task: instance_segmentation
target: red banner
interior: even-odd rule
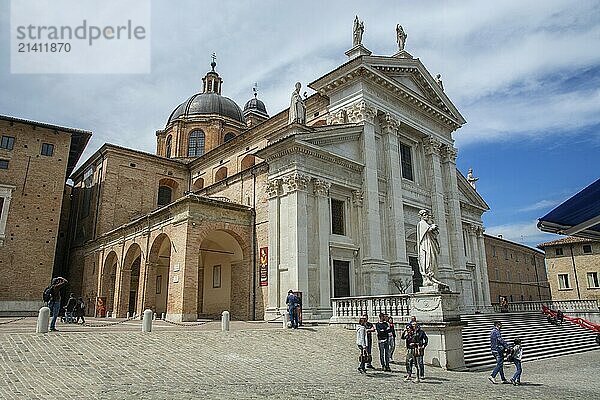
[[[259,272],[260,286],[268,286],[268,247],[264,247],[259,249]]]

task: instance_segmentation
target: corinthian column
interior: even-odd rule
[[[287,268],[286,279],[281,281],[280,301],[284,299],[286,293],[289,289],[303,291],[303,310],[309,314],[309,310],[312,306],[308,294],[308,229],[307,206],[307,188],[311,177],[295,172],[282,178],[285,191],[285,205],[281,211],[287,215],[287,224],[281,227],[286,230],[285,236],[282,230],[282,246],[281,259],[286,261]]]
[[[281,296],[279,295],[281,291],[279,275],[280,265],[280,197],[282,193],[282,179],[272,179],[267,182],[266,190],[268,197],[268,213],[269,217],[268,232],[268,241],[269,245],[268,260],[268,277],[269,281],[267,313],[272,314],[278,314],[278,310],[281,305]]]
[[[388,166],[388,200],[390,207],[390,213],[389,236],[391,245],[392,259],[390,267],[390,283],[395,279],[412,279],[412,269],[408,263],[406,249],[405,221],[402,192],[402,179],[399,152],[399,147],[398,132],[400,123],[388,113],[382,121],[382,129],[387,146],[386,157],[386,163]],[[390,284],[391,291],[393,285]]]
[[[313,184],[314,192],[316,200],[317,213],[318,217],[318,262],[319,284],[319,308],[328,310],[331,308],[330,301],[331,296],[329,270],[330,272],[329,251],[330,219],[329,193],[330,183],[320,179],[314,179]]]
[[[450,263],[450,258],[448,234],[448,226],[446,218],[446,211],[444,195],[443,176],[441,165],[440,152],[442,148],[442,142],[430,137],[424,140],[424,149],[430,165],[430,175],[432,188],[431,192],[432,208],[433,217],[439,228],[440,233],[438,238],[440,246],[439,262],[438,267],[439,279],[443,282],[449,284],[452,289],[456,291],[456,287],[453,274],[453,269]]]
[[[377,112],[375,108],[363,101],[354,105],[349,109],[348,117],[351,122],[360,122],[364,123],[362,147],[365,165],[363,176],[364,203],[363,210],[363,231],[361,237],[362,262],[365,274],[364,281],[367,294],[389,294],[389,266],[384,262],[381,241],[382,236],[380,219],[378,173],[377,168],[377,148],[375,134],[375,119]]]

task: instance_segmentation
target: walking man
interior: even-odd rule
[[[52,314],[52,317],[50,325],[50,331],[57,331],[56,326],[56,321],[58,317],[60,311],[61,305],[61,297],[60,293],[61,287],[65,285],[68,281],[64,278],[60,277],[52,278],[51,287],[51,298],[48,304]]]
[[[391,332],[391,329],[387,321],[386,315],[383,313],[379,313],[379,321],[375,325],[377,333],[381,366],[383,371],[391,372],[389,365],[390,358],[389,345],[389,336]]]
[[[502,326],[501,322],[498,321],[494,323],[494,327],[490,334],[490,339],[491,351],[496,360],[496,366],[492,372],[488,379],[492,384],[496,384],[495,376],[499,373],[502,383],[510,383],[506,379],[503,371],[504,351],[509,347],[505,340],[502,338],[500,330]]]

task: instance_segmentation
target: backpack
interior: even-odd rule
[[[51,285],[44,289],[43,294],[43,301],[46,303],[50,302],[52,299],[52,287]]]
[[[515,349],[516,348],[510,347],[509,348],[507,352],[506,361],[508,362],[512,362],[514,361]]]

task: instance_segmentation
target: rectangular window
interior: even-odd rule
[[[162,282],[162,277],[163,276],[159,275],[156,278],[156,294],[161,294]]]
[[[332,233],[338,235],[345,235],[345,216],[344,214],[345,202],[341,200],[331,199],[331,215]]]
[[[0,148],[8,150],[12,150],[14,147],[14,142],[15,138],[10,136],[2,136],[0,143]]]
[[[41,151],[41,155],[48,156],[53,156],[54,144],[44,143],[42,145]]]
[[[592,249],[591,245],[583,245],[583,253],[587,254],[591,254],[592,253]]]
[[[569,275],[567,274],[558,274],[558,277],[559,289],[562,290],[570,289]]]
[[[8,169],[9,163],[9,161],[7,160],[0,160],[0,169]]]
[[[598,277],[598,272],[588,272],[587,274],[588,288],[600,288]]]
[[[217,265],[213,266],[213,288],[220,288],[221,286],[221,265]]]
[[[403,178],[413,181],[414,180],[413,173],[413,165],[412,160],[411,147],[404,144],[400,142],[401,169]]]
[[[563,249],[562,247],[559,247],[555,248],[555,255],[560,256],[564,255],[563,254]]]

